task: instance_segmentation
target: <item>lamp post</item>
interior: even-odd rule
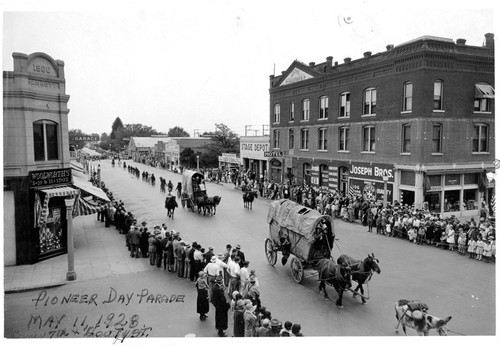
[[[98,187],[101,188],[101,168],[100,164],[98,164],[97,171]]]
[[[199,155],[196,156],[197,162],[197,171],[199,171]]]
[[[383,204],[383,208],[386,208],[387,204],[387,182],[389,178],[388,176],[384,175],[383,174],[384,188]]]

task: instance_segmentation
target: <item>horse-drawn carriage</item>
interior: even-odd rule
[[[269,226],[269,237],[265,241],[265,252],[269,264],[275,266],[277,259],[277,253],[282,252],[282,264],[285,265],[289,256],[293,255],[290,266],[293,279],[298,283],[302,282],[305,276],[305,270],[310,270],[312,277],[317,275],[320,282],[319,290],[324,292],[325,299],[328,299],[325,284],[334,287],[340,297],[336,300],[337,307],[342,308],[342,295],[345,290],[352,291],[354,296],[360,296],[363,303],[367,302],[362,285],[369,281],[373,272],[381,273],[378,262],[373,253],[363,260],[356,260],[344,254],[335,262],[331,254],[335,239],[333,220],[330,216],[321,214],[317,211],[296,203],[287,199],[282,199],[270,203],[267,219]],[[351,279],[359,284],[355,289],[351,290]]]
[[[335,237],[332,218],[327,215],[321,215],[318,211],[311,209],[287,199],[271,201],[269,208],[267,219],[269,226],[269,237],[265,241],[265,252],[269,264],[274,266],[277,260],[277,253],[281,251],[283,256],[282,260],[283,266],[290,255],[294,256],[291,261],[291,273],[293,278],[297,283],[301,283],[304,278],[304,270],[314,268],[320,259],[330,259]]]
[[[215,214],[215,210],[221,199],[219,196],[209,197],[207,195],[206,187],[203,174],[197,171],[188,170],[184,170],[182,177],[182,185],[181,202],[182,206],[190,209],[194,212],[195,206],[200,214],[203,209],[204,215],[207,213]]]

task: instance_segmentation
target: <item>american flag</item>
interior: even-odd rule
[[[353,186],[351,186],[349,187],[348,196],[352,198],[356,197],[356,195],[355,190]]]

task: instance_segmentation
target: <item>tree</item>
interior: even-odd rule
[[[165,135],[165,134],[154,129],[150,126],[148,126],[140,124],[126,124],[123,129],[124,138],[125,137],[149,137],[155,135]]]
[[[89,135],[83,132],[79,129],[71,129],[68,131],[69,141],[69,145],[80,149],[84,147],[91,141],[87,140],[91,137],[97,138],[100,136],[97,134],[93,134]]]
[[[110,139],[114,140],[116,137],[117,133],[123,130],[124,126],[120,118],[118,116],[114,121],[112,125],[112,130],[110,134]]]
[[[192,149],[188,147],[184,149],[179,153],[179,162],[185,167],[195,167],[196,165],[196,155]]]
[[[190,137],[189,133],[182,128],[183,127],[176,126],[174,127],[169,129],[169,130],[167,134],[168,137]]]
[[[219,124],[215,124],[216,128],[216,132],[205,132],[203,136],[212,138],[212,142],[207,147],[208,152],[213,156],[219,156],[223,153],[239,153],[240,143],[239,137],[236,133],[231,131],[225,124],[221,123]]]

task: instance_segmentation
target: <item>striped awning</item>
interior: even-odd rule
[[[477,98],[487,98],[494,99],[495,94],[494,90],[492,86],[487,84],[476,84],[475,87],[476,87],[475,96]]]
[[[73,218],[77,216],[84,215],[90,215],[108,209],[110,205],[110,203],[106,203],[102,204],[99,205],[86,200],[81,195],[76,199],[75,204],[73,210],[73,215],[72,213]]]
[[[68,186],[61,186],[63,187],[41,188],[35,188],[36,191],[45,193],[45,197],[42,205],[40,210],[40,205],[41,201],[39,196],[35,198],[35,225],[39,227],[46,223],[49,207],[48,209],[50,198],[57,197],[67,197],[76,198],[79,194],[79,190],[73,188]]]
[[[110,202],[110,201],[105,192],[100,188],[91,184],[86,178],[85,176],[73,175],[73,183],[77,188],[86,192],[91,195],[96,197],[106,202]]]

